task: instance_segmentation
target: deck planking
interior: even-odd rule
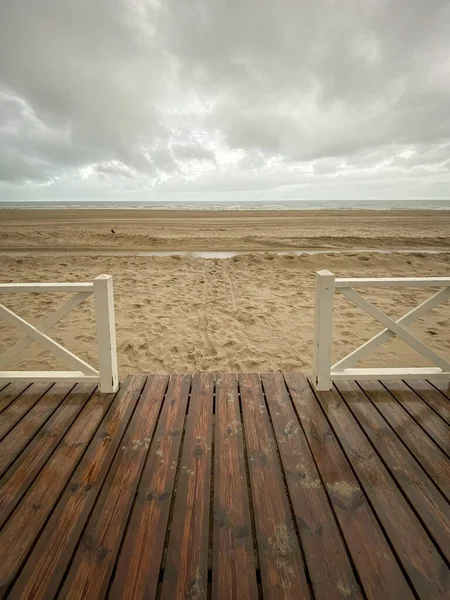
[[[441,599],[450,597],[450,471],[447,385],[421,381],[340,383],[330,392],[315,393],[307,379],[299,373],[233,374],[198,373],[191,375],[129,375],[117,394],[100,395],[92,384],[7,384],[0,391],[0,598],[42,600],[57,598],[84,599],[283,599]]]

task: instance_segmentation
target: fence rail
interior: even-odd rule
[[[73,371],[0,371],[0,381],[39,381],[43,380],[58,381],[97,382],[101,392],[115,392],[118,388],[118,379],[113,290],[113,278],[108,275],[100,275],[91,282],[83,283],[16,283],[0,284],[0,294],[5,293],[74,292],[76,293],[52,314],[36,325],[31,324],[2,304],[0,304],[0,317],[23,333],[24,337],[0,356],[0,370],[8,364],[34,342],[40,343],[43,347],[51,351]],[[99,366],[97,370],[50,337],[46,332],[75,308],[93,294],[94,298]]]
[[[450,297],[450,277],[410,278],[336,278],[334,274],[328,271],[318,271],[316,275],[316,292],[313,369],[313,381],[317,390],[331,390],[332,381],[374,379],[410,379],[425,377],[436,379],[450,379],[450,363],[408,331],[407,326],[417,320]],[[384,326],[383,330],[333,365],[331,360],[334,298],[336,290]],[[425,287],[423,286],[443,288],[429,298],[397,320],[391,318],[358,293],[354,288],[381,287]],[[373,352],[377,347],[395,336],[400,338],[435,366],[431,367],[389,368],[353,368],[357,362]]]

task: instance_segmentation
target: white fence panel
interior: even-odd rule
[[[33,325],[0,303],[0,316],[26,335],[0,357],[0,369],[9,363],[35,341],[50,350],[73,371],[0,371],[0,381],[57,381],[98,382],[101,392],[116,392],[118,388],[118,374],[114,315],[113,278],[108,275],[99,275],[93,282],[83,283],[28,283],[0,284],[0,293],[59,292],[73,292],[77,293],[52,314],[37,325]],[[46,332],[60,320],[88,298],[92,293],[94,296],[99,364],[99,370],[97,370],[51,338]]]
[[[411,379],[419,377],[426,377],[436,379],[450,379],[450,363],[413,335],[406,327],[450,297],[450,277],[418,278],[337,278],[328,271],[321,271],[316,274],[316,296],[313,373],[313,383],[317,390],[331,390],[332,381],[374,379]],[[332,366],[331,355],[333,316],[333,298],[335,290],[339,291],[386,328]],[[352,288],[359,287],[395,287],[441,287],[442,289],[399,319],[394,320],[372,304]],[[352,368],[354,364],[371,353],[379,346],[395,336],[401,339],[432,363],[435,367],[423,368],[412,367],[402,368]]]

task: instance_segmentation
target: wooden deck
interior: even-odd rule
[[[127,378],[117,394],[99,395],[91,384],[9,384],[0,391],[0,597],[38,599],[66,598],[88,600],[98,598],[125,599],[325,599],[428,600],[450,598],[450,390],[447,384],[389,382],[341,383],[335,391],[315,394],[302,374],[202,374],[189,375],[139,375]]]

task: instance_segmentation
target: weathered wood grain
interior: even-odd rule
[[[305,377],[301,374],[285,373],[285,380],[319,471],[327,489],[328,494],[354,563],[367,598],[371,600],[382,600],[414,599],[413,594],[366,498],[338,442]]]
[[[117,567],[109,594],[110,600],[149,600],[154,598],[156,594],[176,471],[182,436],[191,379],[190,375],[173,375],[171,377],[153,442],[145,465],[124,540],[118,560]]]
[[[180,467],[164,572],[161,593],[161,600],[181,600],[188,599],[202,600],[207,598],[209,522],[212,434],[212,417],[214,376],[210,373],[197,373],[193,375],[191,395]]]
[[[166,389],[168,376],[164,375],[149,375],[131,420],[112,464],[92,513],[84,530],[74,557],[65,578],[59,597],[67,599],[90,599],[101,598],[105,596],[124,531],[142,470],[151,442]]]
[[[56,410],[74,386],[66,383],[59,383],[52,386],[44,395],[19,422],[5,437],[0,444],[0,477],[2,476],[47,420]]]
[[[387,381],[383,384],[403,407],[440,447],[449,457],[450,454],[450,426],[439,416],[410,388],[403,381]]]
[[[262,383],[264,388],[278,446],[305,555],[305,559],[308,566],[315,598],[326,600],[330,598],[343,599],[355,599],[363,597],[352,568],[348,555],[325,490],[288,393],[281,373],[261,374]]]
[[[450,399],[450,381],[443,381],[431,380],[429,383],[436,389],[440,391],[443,395]]]
[[[264,598],[275,599],[294,597],[300,599],[310,599],[311,595],[301,551],[291,513],[277,454],[277,449],[266,408],[260,381],[258,375],[239,374],[239,379],[245,436],[248,455],[249,469],[261,574],[261,579]]]
[[[47,391],[51,385],[50,383],[33,383],[2,412],[0,420],[0,442],[7,434],[20,420],[38,401]]]
[[[447,499],[450,500],[450,461],[443,451],[438,447],[403,407],[397,402],[392,402],[392,397],[386,394],[386,390],[381,383],[374,381],[366,381],[359,383],[362,389],[405,444]]]
[[[419,597],[425,600],[431,597],[443,600],[448,597],[447,593],[450,589],[450,574],[443,559],[417,517],[391,477],[384,464],[361,429],[348,407],[336,390],[315,393],[347,457],[352,464],[358,478],[397,554]]]
[[[2,413],[21,393],[27,389],[31,385],[28,383],[21,383],[17,382],[15,383],[11,383],[3,388],[0,392],[0,413]]]
[[[14,586],[10,594],[15,598],[34,600],[49,600],[55,597],[65,572],[104,480],[119,445],[146,380],[146,376],[128,377],[117,394],[104,395],[104,402],[112,402],[111,407],[97,431],[67,486],[63,495],[47,523]]]
[[[438,414],[445,420],[447,424],[450,424],[450,404],[449,399],[440,391],[434,387],[428,382],[424,380],[409,380],[404,382],[431,407]]]
[[[448,503],[420,465],[400,440],[394,431],[376,409],[355,382],[338,382],[336,386],[356,419],[389,469],[391,475],[395,480],[422,520],[428,531],[446,558],[450,561],[450,513]],[[396,510],[396,506],[392,506],[392,510]]]
[[[258,596],[255,561],[252,537],[252,527],[250,515],[242,429],[236,375],[225,374],[217,375],[216,382],[215,458],[214,485],[213,559],[212,576],[212,597],[218,600],[237,600],[241,598],[256,600]]]
[[[67,395],[67,386],[62,393],[67,396],[58,410],[49,420],[2,477],[0,491],[0,529],[7,519],[53,452],[77,417],[94,391],[96,385],[90,384],[78,385]]]
[[[0,563],[0,597],[3,597],[14,580],[20,568],[59,496],[109,406],[102,395],[98,393],[92,394],[94,387],[90,384],[78,384],[68,398],[73,397],[75,401],[77,396],[81,396],[84,404],[85,397],[90,398],[77,419],[34,481],[33,485],[13,514],[5,524],[0,533],[0,555],[3,559]]]

